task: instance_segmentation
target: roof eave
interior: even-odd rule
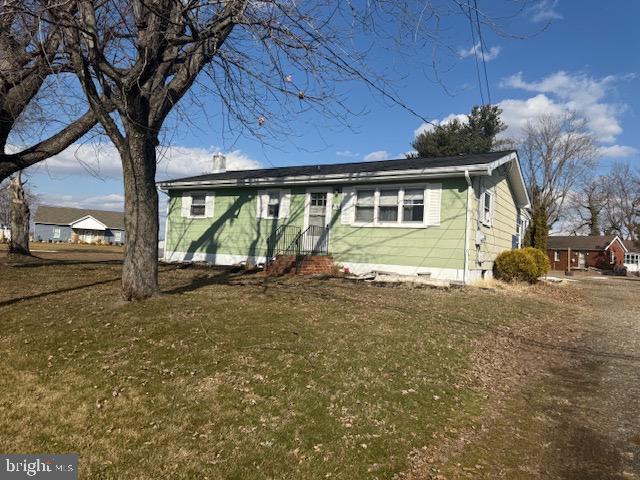
[[[476,165],[462,165],[454,167],[444,167],[372,172],[350,173],[293,176],[281,177],[269,177],[242,179],[207,180],[181,181],[163,181],[156,183],[161,190],[209,187],[213,186],[223,188],[246,186],[306,185],[333,183],[359,183],[373,181],[411,180],[429,178],[439,178],[463,176],[467,172],[472,176],[491,175],[492,170],[503,163],[494,162],[490,164]],[[510,155],[506,155],[507,161],[511,160]]]

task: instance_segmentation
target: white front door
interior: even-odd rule
[[[585,253],[583,252],[578,252],[578,268],[581,269],[585,269]]]
[[[326,248],[322,248],[324,243],[328,241],[326,227],[330,224],[331,201],[331,190],[315,190],[307,193],[307,209],[305,222],[308,229],[305,240],[305,249],[316,250],[326,250]]]

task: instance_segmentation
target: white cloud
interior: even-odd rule
[[[352,158],[360,156],[360,154],[347,149],[347,150],[336,151],[336,155],[342,157]]]
[[[383,150],[378,150],[380,151],[375,151],[371,152],[363,157],[363,161],[376,161],[385,160],[389,158],[389,155],[387,151]]]
[[[531,16],[531,20],[536,23],[543,22],[549,22],[553,20],[558,20],[564,18],[556,9],[559,0],[541,0],[535,4],[531,7],[529,12]]]
[[[631,146],[619,145],[613,145],[604,147],[600,147],[599,152],[601,156],[606,157],[612,157],[617,158],[628,157],[639,153],[639,150]]]
[[[521,72],[501,80],[500,86],[538,93],[535,97],[524,100],[504,100],[498,104],[504,111],[503,118],[512,130],[508,134],[516,137],[521,127],[541,113],[555,114],[567,111],[575,111],[582,115],[588,120],[590,129],[599,141],[612,144],[623,131],[618,118],[627,106],[608,102],[605,97],[612,91],[614,83],[631,77],[623,77],[612,75],[601,78],[594,78],[582,73],[574,74],[563,71],[559,71],[537,81],[526,81]]]
[[[30,172],[48,172],[53,175],[86,175],[91,174],[103,178],[121,178],[122,174],[120,157],[115,147],[111,144],[86,143],[73,145],[61,153],[30,169]],[[212,169],[212,156],[219,149],[193,148],[176,146],[158,147],[157,179],[165,179],[210,173]],[[260,164],[239,150],[224,153],[227,158],[227,170],[237,170],[259,168]]]
[[[468,49],[460,48],[458,52],[459,57],[463,59],[475,56],[482,61],[483,56],[486,62],[493,60],[500,54],[501,50],[501,46],[494,46],[489,48],[487,51],[486,47],[483,54],[483,50],[482,52],[480,41]]]
[[[467,114],[450,114],[442,119],[434,119],[429,123],[423,122],[414,132],[414,136],[416,137],[422,133],[427,132],[433,131],[436,125],[442,125],[447,124],[454,120],[457,120],[462,123],[466,123],[468,118]]]

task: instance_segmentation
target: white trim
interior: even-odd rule
[[[108,227],[103,223],[98,220],[94,217],[90,215],[86,215],[75,221],[70,223],[71,228],[90,230],[106,230]]]
[[[618,241],[626,253],[628,252],[628,250],[624,244],[617,235],[616,235],[612,241],[605,247],[604,251],[608,250],[615,241],[618,240]]]
[[[440,224],[428,224],[428,218],[432,207],[429,202],[430,195],[429,192],[435,188],[442,192],[442,183],[427,182],[425,183],[391,184],[365,184],[354,187],[353,221],[350,224],[355,227],[374,228],[414,228],[423,229],[427,228],[438,227]],[[422,222],[402,222],[403,210],[403,202],[404,191],[413,189],[423,189],[423,218]],[[398,207],[397,220],[392,222],[381,222],[378,220],[379,210],[379,198],[380,190],[395,190],[398,189]],[[355,220],[356,216],[357,202],[357,192],[364,190],[374,190],[374,217],[373,222],[359,222]],[[440,203],[439,208],[441,212],[442,199],[440,195]]]
[[[169,222],[170,204],[171,206],[172,197],[168,195],[166,208],[165,227],[164,237],[163,256],[163,260],[167,261],[167,254],[168,248],[167,249],[168,242]]]
[[[303,230],[305,230],[309,227],[310,203],[311,193],[326,193],[325,220],[325,227],[330,226],[332,215],[332,209],[333,189],[329,187],[314,187],[306,189],[304,203],[304,209]]]

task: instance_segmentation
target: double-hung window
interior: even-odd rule
[[[371,189],[372,190],[358,190],[355,209],[355,221],[359,223],[374,223],[375,197],[375,190]]]
[[[555,262],[559,262],[560,260],[560,252],[558,251],[554,251],[554,260]]]
[[[424,189],[408,189],[404,191],[402,214],[402,222],[413,222],[422,223],[424,216]]]
[[[114,241],[119,243],[120,242],[122,241],[122,232],[120,231],[115,231],[114,234]]]
[[[268,193],[268,199],[267,214],[268,218],[278,218],[280,210],[280,191],[272,191]]]
[[[418,228],[429,226],[435,226],[440,224],[441,184],[429,184],[426,185],[392,186],[383,185],[379,187],[364,187],[355,189],[351,206],[355,207],[355,212],[351,218],[351,222],[365,226],[395,227]]]
[[[399,189],[393,190],[379,190],[378,213],[378,223],[390,222],[397,223],[398,219],[398,207]]]
[[[191,196],[190,217],[204,217],[206,213],[206,194],[202,193],[192,193]]]
[[[482,223],[486,226],[490,226],[492,222],[493,208],[494,196],[493,192],[489,190],[485,190],[482,194],[480,198],[480,217]]]
[[[53,239],[60,239],[61,235],[61,231],[60,227],[56,226],[54,226],[53,229]]]

